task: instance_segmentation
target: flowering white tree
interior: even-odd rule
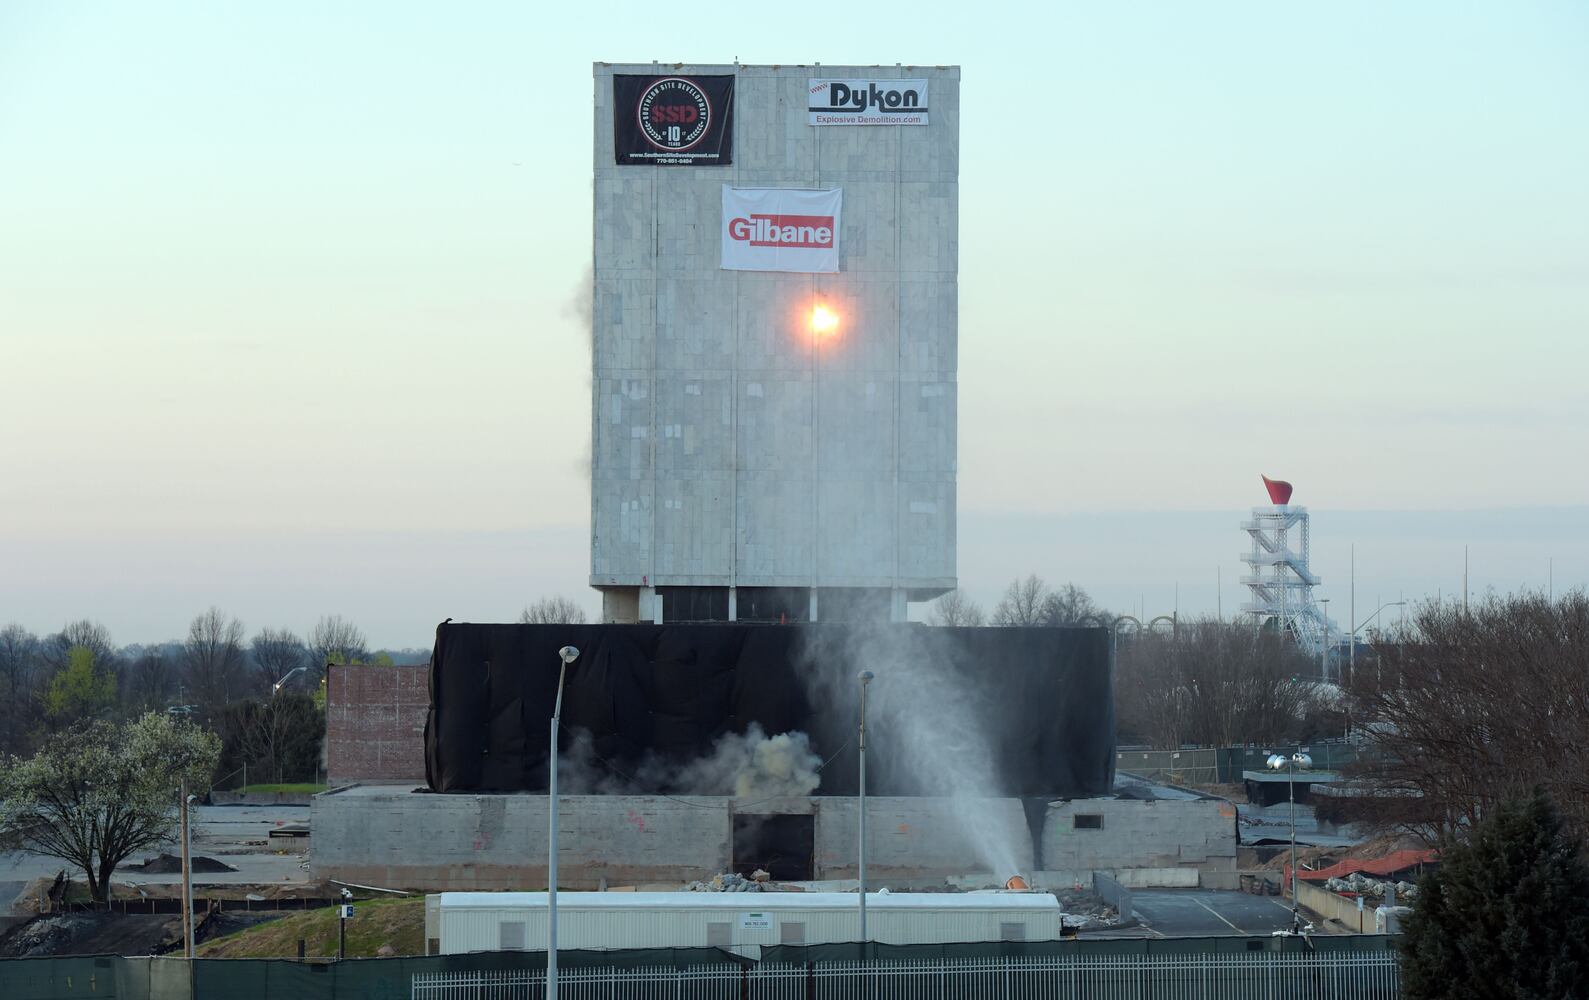
[[[164,714],[150,713],[120,726],[101,720],[86,721],[51,736],[31,759],[9,758],[0,764],[0,838],[23,850],[60,859],[83,871],[95,902],[109,899],[111,874],[133,852],[171,842],[177,832],[179,784],[185,778],[191,792],[205,792],[220,752],[220,740],[207,730]]]

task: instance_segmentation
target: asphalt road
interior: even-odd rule
[[[1133,905],[1141,924],[1152,936],[1171,937],[1232,936],[1269,936],[1273,931],[1290,929],[1292,922],[1291,911],[1288,905],[1277,897],[1257,896],[1236,891],[1216,891],[1197,889],[1177,890],[1133,890]]]

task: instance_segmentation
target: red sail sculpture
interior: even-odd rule
[[[1289,482],[1273,480],[1266,476],[1261,476],[1273,504],[1283,506],[1288,504],[1293,492],[1293,486]]]

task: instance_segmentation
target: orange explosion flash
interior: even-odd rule
[[[837,331],[839,320],[837,315],[824,305],[817,305],[812,310],[810,322],[811,329],[814,335],[819,338],[827,338]]]

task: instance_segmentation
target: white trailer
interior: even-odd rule
[[[559,950],[595,950],[709,947],[739,949],[755,946],[843,943],[859,940],[857,894],[832,892],[714,893],[681,892],[559,892],[558,897]],[[889,945],[1060,939],[1063,913],[1055,896],[1046,893],[998,892],[952,893],[892,893],[884,891],[867,895],[868,927],[871,940]],[[544,950],[547,937],[547,894],[543,892],[451,892],[426,896],[427,953],[454,954],[483,951]]]

